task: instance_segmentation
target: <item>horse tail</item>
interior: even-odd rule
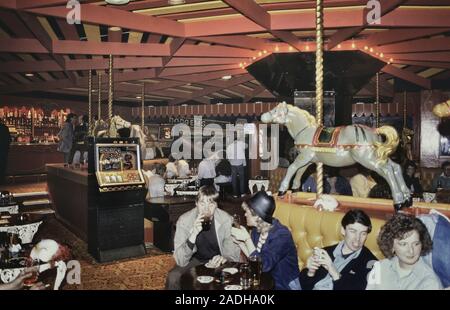
[[[383,126],[375,130],[378,135],[383,135],[387,138],[385,142],[376,142],[374,143],[378,160],[383,163],[387,161],[389,155],[391,155],[396,149],[399,143],[399,137],[397,132],[394,127],[388,126]]]

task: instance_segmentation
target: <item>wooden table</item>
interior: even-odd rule
[[[221,284],[218,279],[218,276],[223,268],[232,267],[239,269],[239,268],[242,263],[233,263],[229,262],[215,269],[210,268],[206,268],[203,264],[192,268],[181,276],[181,290],[224,290],[226,285],[240,285],[240,275],[238,271],[236,274],[229,276],[230,282],[225,284]],[[261,278],[260,285],[250,287],[249,290],[270,290],[274,288],[274,282],[272,277],[270,273],[262,273]],[[204,284],[200,283],[197,279],[198,276],[211,276],[215,279],[210,283]]]

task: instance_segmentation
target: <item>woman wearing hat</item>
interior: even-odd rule
[[[239,245],[241,249],[247,257],[254,256],[260,256],[262,263],[262,271],[271,273],[275,283],[275,289],[284,290],[300,290],[299,273],[297,251],[290,231],[276,219],[272,217],[275,209],[275,203],[274,198],[270,196],[264,191],[260,191],[253,195],[247,203],[244,202],[242,206],[245,211],[246,222],[249,227],[253,227],[250,235],[244,227],[236,228],[233,227],[231,233],[235,240]]]

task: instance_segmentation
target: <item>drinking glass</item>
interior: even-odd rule
[[[254,286],[259,286],[260,284],[262,268],[262,261],[260,256],[252,255],[254,256],[250,256],[249,259],[248,259],[251,271],[253,283]]]
[[[34,260],[30,258],[26,260],[26,271],[30,271],[31,269],[31,273],[30,277],[29,277],[24,280],[24,286],[28,287],[32,287],[38,280],[39,272],[39,260]]]
[[[202,225],[202,230],[205,231],[209,231],[211,227],[212,221],[212,217],[208,216],[206,216],[203,218]]]
[[[240,285],[241,285],[243,289],[249,289],[252,284],[252,274],[250,266],[248,263],[245,263],[241,265],[239,270],[240,274]]]

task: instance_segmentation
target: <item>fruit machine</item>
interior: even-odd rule
[[[88,229],[88,249],[91,255],[100,262],[106,262],[126,258],[140,256],[145,254],[144,235],[144,204],[146,193],[145,183],[141,168],[140,147],[138,138],[97,138],[90,141],[89,151],[93,164],[89,188]]]

